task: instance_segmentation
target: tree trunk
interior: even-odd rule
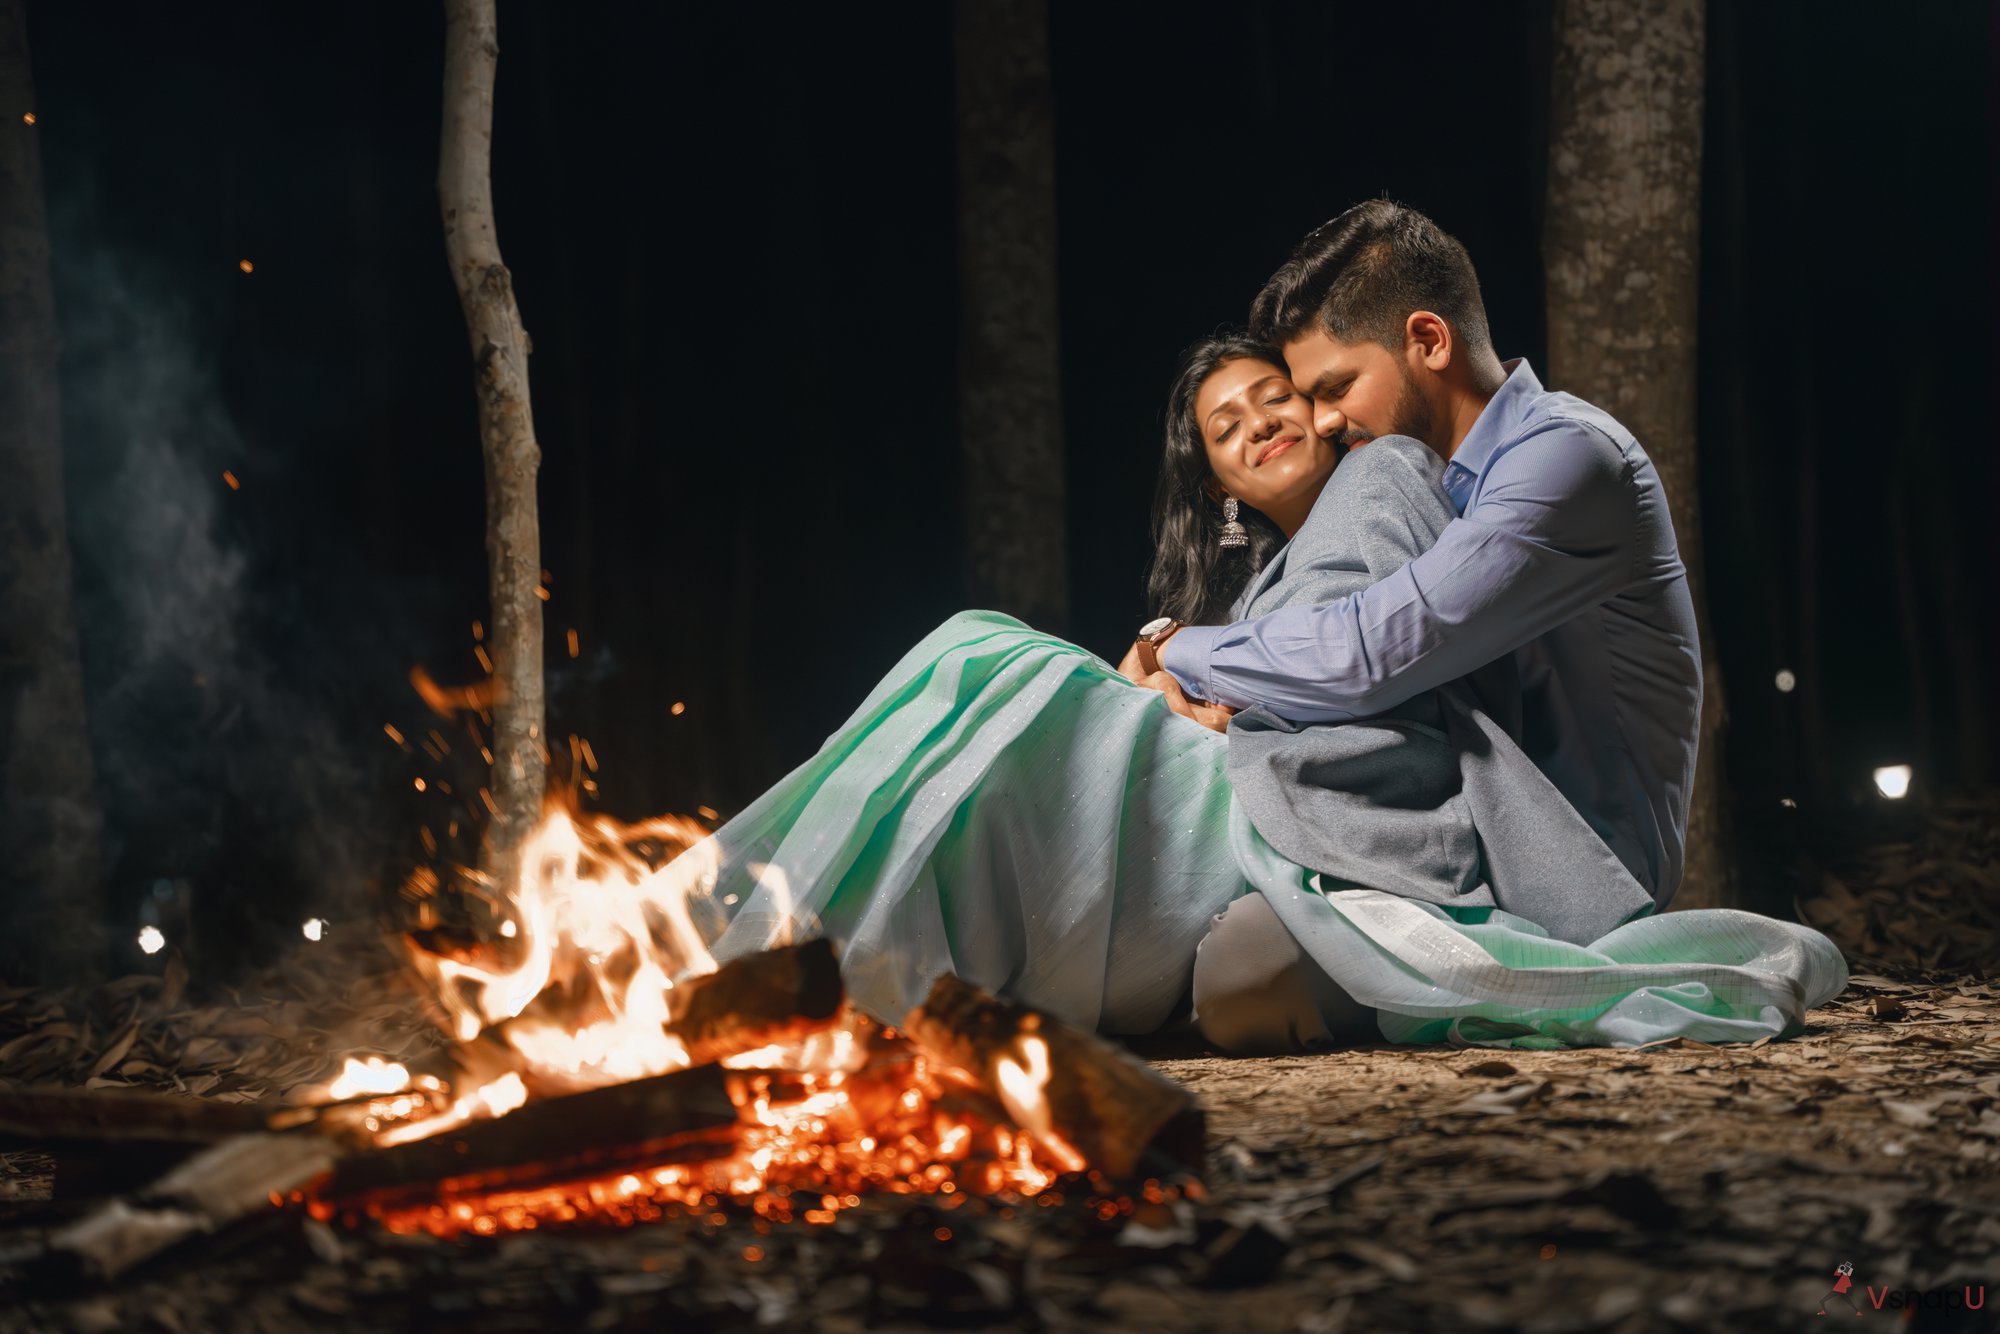
[[[1652,458],[1664,485],[1695,604],[1705,683],[1684,878],[1674,904],[1683,907],[1734,905],[1719,752],[1725,723],[1724,697],[1705,601],[1696,452],[1696,352],[1705,0],[1558,0],[1555,12],[1548,189],[1543,241],[1547,280],[1549,383],[1604,407],[1631,429]]]
[[[959,387],[969,590],[974,600],[1056,632],[1066,628],[1068,609],[1054,190],[1053,103],[1045,0],[957,0],[955,12],[958,220],[961,315]]]
[[[0,0],[0,625],[0,845],[6,887],[0,893],[0,976],[49,984],[91,980],[103,966],[102,824],[87,728],[66,519],[57,366],[59,343],[50,278],[48,243],[25,16],[23,0]]]
[[[439,190],[448,259],[465,314],[475,367],[486,481],[492,653],[497,690],[493,713],[492,815],[481,855],[488,874],[506,875],[514,848],[540,817],[546,782],[541,561],[537,495],[538,447],[533,428],[527,369],[530,347],[498,245],[491,196],[490,157],[497,42],[494,0],[446,0],[446,57]]]

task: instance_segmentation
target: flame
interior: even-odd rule
[[[363,1059],[347,1058],[340,1074],[327,1086],[326,1095],[331,1100],[340,1101],[368,1094],[394,1094],[408,1089],[412,1083],[410,1071],[403,1064],[390,1062],[379,1056],[372,1055]]]
[[[1004,1055],[994,1060],[994,1080],[1003,1105],[1016,1123],[1040,1141],[1063,1171],[1083,1171],[1088,1164],[1080,1153],[1055,1131],[1046,1092],[1052,1070],[1048,1042],[1035,1032],[1022,1032],[1014,1044],[1020,1060]]]
[[[1005,1055],[995,1061],[995,1077],[1003,1103],[1016,1123],[1038,1135],[1049,1134],[1049,1109],[1045,1094],[1051,1071],[1048,1046],[1045,1039],[1033,1034],[1025,1034],[1017,1040],[1016,1048],[1021,1054],[1021,1062]]]
[[[519,849],[519,881],[502,906],[507,915],[499,933],[507,948],[483,949],[465,959],[419,949],[414,958],[449,1015],[454,1036],[467,1043],[494,1026],[534,1078],[548,1086],[577,1089],[665,1073],[690,1063],[684,1044],[667,1032],[668,996],[676,978],[713,971],[716,965],[689,909],[713,883],[718,859],[714,843],[698,825],[669,816],[628,827],[602,816],[588,820],[557,806]],[[648,846],[680,852],[657,867],[646,856]]]

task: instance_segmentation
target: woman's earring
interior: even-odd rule
[[[1223,549],[1242,548],[1250,544],[1246,528],[1239,521],[1239,502],[1234,496],[1224,498],[1222,509],[1224,522],[1217,545]]]

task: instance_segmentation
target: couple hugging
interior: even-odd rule
[[[1103,1033],[1135,1035],[1188,1025],[1225,1050],[1260,1054],[1380,1040],[1498,1046],[1630,1046],[1674,1035],[1715,1042],[1791,1033],[1846,984],[1845,960],[1818,931],[1720,908],[1662,915],[1680,879],[1702,683],[1692,602],[1660,481],[1642,447],[1614,418],[1495,356],[1473,267],[1462,246],[1421,213],[1377,199],[1316,228],[1255,298],[1247,335],[1206,339],[1187,353],[1168,397],[1149,592],[1157,612],[1119,666],[992,611],[957,614],[908,652],[817,754],[714,834],[714,902],[730,904],[720,959],[806,932],[839,940],[850,995],[877,1018],[896,1023],[945,971]]]

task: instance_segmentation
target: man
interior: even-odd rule
[[[1545,390],[1525,361],[1500,362],[1492,347],[1476,275],[1464,248],[1423,214],[1383,199],[1359,205],[1310,233],[1254,300],[1251,333],[1283,350],[1295,386],[1313,399],[1316,430],[1353,448],[1384,435],[1414,436],[1444,460],[1442,484],[1458,515],[1431,549],[1372,586],[1322,605],[1295,606],[1226,626],[1185,626],[1155,646],[1167,691],[1242,710],[1258,707],[1295,727],[1375,716],[1511,655],[1520,677],[1519,747],[1616,858],[1604,864],[1621,882],[1620,867],[1663,910],[1681,880],[1689,792],[1695,761],[1701,681],[1693,605],[1660,481],[1642,446],[1611,416],[1572,396]],[[1217,958],[1265,957],[1290,968],[1275,922],[1258,903],[1244,903],[1241,937]],[[1498,851],[1492,829],[1479,828],[1489,859]],[[1558,937],[1577,938],[1561,921],[1542,921]],[[1231,933],[1224,919],[1202,953]],[[1530,881],[1560,867],[1522,867]]]

